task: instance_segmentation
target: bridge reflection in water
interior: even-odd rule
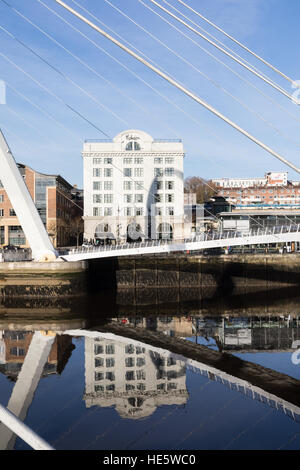
[[[300,339],[300,316],[231,316],[226,315],[215,317],[199,315],[175,316],[135,316],[131,317],[118,317],[105,322],[97,328],[89,330],[75,328],[84,326],[84,322],[73,321],[68,324],[72,329],[67,329],[67,320],[55,330],[55,323],[44,325],[45,330],[41,330],[41,324],[27,326],[19,330],[12,323],[6,324],[0,335],[0,371],[15,383],[8,404],[2,403],[24,422],[41,379],[54,374],[63,374],[74,349],[74,338],[84,338],[84,351],[85,387],[83,398],[87,407],[115,408],[121,418],[136,420],[149,417],[160,407],[167,405],[185,406],[190,398],[185,377],[188,370],[206,377],[211,382],[217,382],[232,390],[243,394],[248,398],[259,401],[299,422],[300,418],[300,381],[289,376],[237,358],[229,353],[294,351],[293,344]],[[14,449],[16,436],[2,424],[0,428],[0,449]]]

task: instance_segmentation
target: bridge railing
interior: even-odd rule
[[[274,235],[274,236],[286,233],[296,233],[300,232],[300,225],[293,224],[291,225],[285,225],[269,227],[263,227],[253,228],[245,232],[230,230],[214,231],[202,233],[191,238],[168,240],[149,240],[142,242],[138,242],[118,244],[109,244],[102,246],[91,246],[70,250],[67,254],[87,253],[103,251],[112,251],[133,249],[151,247],[155,247],[165,245],[177,245],[189,243],[203,242],[217,240],[221,240],[241,238],[242,239],[252,237],[263,237],[267,235]],[[279,238],[277,242],[281,242]]]

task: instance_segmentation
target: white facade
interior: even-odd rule
[[[183,162],[184,152],[182,142],[178,140],[156,140],[144,132],[136,130],[129,130],[119,133],[113,140],[99,141],[85,141],[82,154],[84,166],[84,219],[85,223],[84,238],[88,240],[92,239],[111,238],[122,240],[128,239],[128,233],[132,234],[131,228],[137,228],[138,236],[134,233],[131,238],[136,239],[140,238],[145,239],[167,237],[169,231],[172,238],[181,238],[183,227],[184,187],[183,178]]]
[[[124,418],[137,419],[145,418],[153,413],[157,407],[164,405],[183,405],[187,402],[188,394],[186,387],[186,372],[185,363],[174,358],[155,355],[143,347],[100,338],[85,338],[85,391],[84,398],[87,407],[95,406],[108,407],[114,406],[119,415]]]

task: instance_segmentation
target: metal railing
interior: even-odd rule
[[[236,239],[240,238],[242,242],[243,239],[251,237],[262,237],[269,235],[278,236],[278,243],[280,243],[280,235],[288,233],[296,233],[300,232],[300,224],[296,225],[288,225],[259,228],[253,228],[246,232],[235,231],[231,230],[206,232],[188,239],[164,240],[150,240],[142,242],[138,242],[118,244],[109,244],[102,246],[95,246],[83,247],[71,250],[67,253],[63,254],[75,254],[124,250],[135,250],[140,248],[144,248],[168,245],[183,245],[189,243],[206,242],[215,240]]]

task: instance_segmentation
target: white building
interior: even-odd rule
[[[149,416],[161,405],[184,405],[188,399],[188,393],[186,387],[186,370],[185,363],[171,356],[167,357],[160,356],[151,352],[140,346],[99,338],[85,338],[85,390],[84,399],[88,408],[92,406],[110,407],[114,406],[119,415],[124,418],[139,419]]]
[[[180,140],[156,140],[146,133],[138,130],[127,130],[119,134],[112,140],[85,141],[82,154],[84,165],[84,239],[91,240],[109,238],[120,240],[133,240],[154,238],[182,238],[183,230],[184,196],[183,169],[183,160],[184,154],[183,145]]]

